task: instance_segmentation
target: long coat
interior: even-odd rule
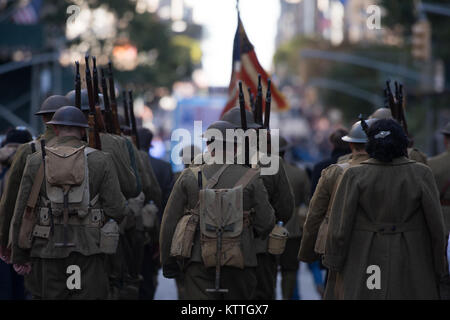
[[[426,166],[402,157],[394,160],[390,163],[383,163],[374,159],[370,159],[346,170],[342,176],[336,191],[331,211],[329,230],[323,262],[335,276],[334,290],[326,293],[326,298],[351,299],[439,299],[439,282],[448,275],[445,252],[446,246],[446,231],[439,201],[439,194],[431,170]],[[374,275],[379,278],[380,288],[370,289],[368,283],[373,283]],[[379,266],[379,273],[372,271],[369,266]]]
[[[434,175],[438,188],[440,195],[441,204],[448,232],[450,232],[450,145],[447,150],[439,155],[428,159],[428,163]]]

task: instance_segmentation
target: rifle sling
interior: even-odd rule
[[[32,209],[29,211],[33,212],[38,198],[40,189],[44,178],[44,165],[42,162],[35,177],[29,197],[27,203],[27,209]]]

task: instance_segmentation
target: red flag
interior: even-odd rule
[[[238,24],[234,40],[233,49],[232,72],[228,92],[229,97],[227,103],[222,111],[221,116],[230,109],[238,105],[239,90],[238,89],[238,82],[241,80],[243,84],[243,89],[247,108],[250,109],[248,102],[249,102],[248,87],[256,98],[257,90],[258,74],[261,75],[263,94],[264,97],[267,89],[267,81],[270,77],[261,66],[258,60],[253,46],[250,42],[247,36],[241,20],[238,14]],[[285,98],[272,82],[271,87],[272,98],[271,107],[271,111],[284,111],[290,108]],[[263,110],[266,107],[263,102]]]

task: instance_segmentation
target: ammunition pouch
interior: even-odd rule
[[[238,236],[233,238],[222,238],[222,244],[220,262],[220,266],[229,266],[244,269],[244,261],[243,254],[241,248],[241,238],[242,237]],[[202,259],[205,267],[216,267],[217,251],[217,238],[211,238],[206,236],[202,234],[201,239],[201,249]]]
[[[103,253],[108,254],[115,254],[118,246],[119,238],[119,227],[116,221],[110,219],[100,230],[100,249]]]

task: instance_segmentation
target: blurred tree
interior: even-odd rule
[[[168,23],[160,20],[157,15],[146,10],[138,10],[136,0],[74,0],[54,1],[46,0],[42,19],[55,38],[64,38],[66,30],[66,24],[69,16],[66,12],[68,6],[74,4],[80,6],[84,11],[86,7],[92,11],[101,8],[113,14],[115,21],[114,30],[110,34],[99,36],[97,25],[102,23],[98,21],[90,21],[90,27],[84,32],[73,39],[68,41],[67,45],[83,54],[87,50],[93,55],[97,55],[99,65],[105,64],[107,56],[111,58],[113,49],[118,46],[136,47],[137,51],[136,64],[127,69],[120,68],[115,64],[116,71],[115,75],[120,83],[130,85],[136,90],[144,90],[159,87],[171,88],[172,84],[176,81],[189,79],[194,68],[200,62],[197,54],[194,59],[191,51],[200,48],[196,40],[188,37],[187,41],[180,42],[177,35],[173,34]]]

